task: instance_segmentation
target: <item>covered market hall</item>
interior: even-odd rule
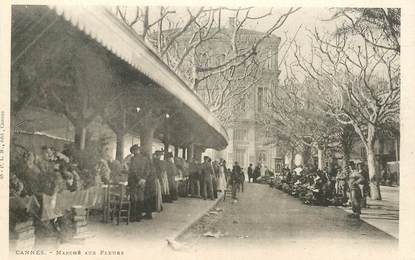
[[[224,128],[190,87],[162,61],[137,33],[123,23],[107,8],[92,6],[21,6],[12,6],[11,51],[11,156],[10,170],[11,178],[18,177],[21,166],[29,153],[36,157],[45,152],[56,152],[57,160],[63,154],[64,160],[78,158],[77,166],[79,173],[91,173],[98,166],[90,164],[107,156],[109,161],[117,161],[120,166],[133,144],[139,144],[143,153],[151,156],[157,150],[165,154],[170,154],[183,164],[192,160],[200,161],[202,152],[209,147],[220,151],[228,145],[228,137]],[[108,185],[100,185],[92,181],[90,185],[73,191],[64,190],[58,193],[28,194],[24,196],[10,195],[11,230],[29,222],[22,212],[30,212],[32,226],[62,217],[69,211],[76,215],[88,210],[105,208],[108,201]]]

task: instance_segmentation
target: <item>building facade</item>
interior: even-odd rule
[[[234,109],[233,113],[235,116],[227,126],[227,130],[229,137],[229,145],[224,150],[220,151],[207,150],[205,153],[216,159],[223,158],[228,162],[228,168],[236,161],[245,169],[251,164],[255,165],[260,164],[266,169],[274,170],[278,161],[276,147],[267,139],[267,132],[264,126],[257,121],[268,108],[268,104],[267,99],[272,88],[278,84],[278,77],[280,73],[278,63],[278,50],[281,39],[275,35],[271,35],[263,40],[259,46],[257,52],[257,56],[260,61],[255,83],[249,88],[245,96],[240,99]],[[256,31],[240,29],[239,41],[250,44],[255,43],[264,34]]]

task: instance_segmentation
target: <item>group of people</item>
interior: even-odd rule
[[[381,181],[382,185],[388,186],[399,185],[399,182],[398,173],[395,171],[392,172],[388,167],[385,167],[381,172]]]
[[[253,183],[257,182],[257,180],[261,175],[261,168],[259,164],[253,169],[253,165],[251,164],[249,164],[249,166],[247,170],[248,178],[248,182],[255,182]]]
[[[142,218],[151,220],[153,212],[160,212],[163,208],[163,203],[171,203],[178,199],[179,196],[185,197],[190,196],[199,198],[215,200],[218,196],[218,192],[224,192],[227,187],[227,174],[226,161],[222,159],[213,161],[210,157],[204,156],[202,163],[198,162],[193,158],[187,161],[180,158],[174,158],[172,153],[161,151],[154,152],[151,158],[143,152],[138,145],[133,145],[130,150],[131,154],[124,160],[125,166],[128,170],[128,187],[131,203],[131,210],[130,221],[140,221]]]
[[[87,164],[78,159],[85,156],[76,156],[73,150],[64,148],[63,151],[58,151],[53,147],[43,146],[39,155],[27,150],[21,157],[22,163],[17,163],[11,172],[10,181],[10,196],[36,196],[41,202],[42,194],[51,195],[65,191],[73,192],[94,186],[123,183],[127,185],[127,189],[131,204],[130,221],[139,221],[143,219],[152,219],[152,212],[162,212],[164,203],[172,203],[181,196],[185,197],[189,196],[193,197],[213,200],[218,197],[218,192],[223,192],[227,189],[232,188],[232,196],[235,200],[238,191],[243,191],[243,184],[245,180],[244,172],[236,161],[232,169],[227,168],[225,159],[213,160],[207,156],[203,156],[203,162],[199,162],[194,159],[186,160],[173,156],[172,152],[156,151],[151,155],[146,154],[138,145],[133,145],[130,149],[130,154],[121,161],[108,159],[103,152],[92,159],[86,159]]]
[[[222,159],[218,161],[214,161],[208,156],[203,156],[203,162],[199,163],[194,160],[191,161],[190,165],[189,192],[193,197],[201,197],[206,200],[208,198],[212,200],[218,197],[218,192],[224,192],[227,186],[227,174],[226,161]]]
[[[252,164],[249,164],[249,166],[247,170],[248,176],[248,182],[251,182],[251,179],[253,183],[267,183],[274,174],[274,173],[265,166],[261,165],[262,164],[258,162],[254,169]]]
[[[42,194],[52,195],[66,190],[73,191],[81,189],[82,187],[79,171],[75,162],[70,160],[69,157],[62,153],[57,151],[52,147],[42,146],[40,155],[37,155],[31,151],[27,151],[22,155],[21,162],[11,171],[10,180],[10,196],[20,196],[33,195],[38,196]]]
[[[143,219],[152,219],[152,212],[160,212],[163,208],[163,203],[171,203],[178,199],[179,196],[200,198],[213,200],[218,198],[218,192],[225,192],[226,189],[232,188],[232,198],[237,199],[237,192],[243,191],[243,184],[245,180],[244,172],[243,172],[237,161],[233,166],[232,170],[226,167],[226,161],[222,159],[218,160],[213,160],[208,156],[203,156],[203,162],[197,162],[194,158],[188,161],[182,162],[183,168],[172,154],[161,151],[154,152],[151,157],[144,152],[138,145],[133,145],[130,149],[131,154],[126,157],[124,161],[124,165],[128,172],[128,190],[130,195],[131,207],[130,221],[140,221]],[[165,155],[164,159],[160,158]]]
[[[281,173],[277,174],[272,185],[282,190],[291,195],[302,199],[306,204],[327,205],[347,205],[351,204],[353,213],[350,217],[360,218],[361,209],[366,207],[366,199],[369,194],[369,178],[367,169],[363,163],[356,164],[352,161],[348,161],[343,168],[339,167],[335,167],[329,172],[327,168],[323,170],[318,170],[314,167],[300,166],[291,171],[286,167],[282,169]]]
[[[152,219],[152,212],[161,212],[163,209],[163,203],[171,203],[179,198],[179,180],[184,178],[188,175],[184,161],[176,159],[171,152],[158,151],[154,152],[151,156],[146,154],[138,145],[133,145],[130,149],[131,154],[124,159],[124,166],[128,174],[128,192],[130,196],[131,206],[130,221],[135,222],[141,221],[141,219]],[[161,159],[164,154],[165,160]]]
[[[68,235],[63,232],[67,226],[67,216],[57,217],[45,220],[41,220],[41,212],[43,195],[53,196],[53,195],[64,192],[73,192],[87,189],[94,186],[107,184],[113,181],[118,181],[121,174],[121,164],[115,160],[111,161],[107,160],[103,154],[97,154],[94,161],[88,157],[89,167],[79,161],[71,146],[66,146],[61,152],[51,146],[42,146],[38,154],[26,148],[20,153],[15,153],[11,162],[9,185],[9,193],[11,199],[18,199],[33,196],[39,204],[38,210],[31,210],[30,214],[25,210],[23,211],[18,208],[11,209],[11,227],[21,221],[31,218],[35,219],[35,225],[38,234],[45,232],[49,235],[51,231],[57,234],[62,239]]]

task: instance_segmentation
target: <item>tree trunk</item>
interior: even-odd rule
[[[305,146],[303,150],[302,156],[303,158],[303,163],[301,163],[305,166],[306,165],[310,165],[312,163],[311,160],[312,159],[311,152],[311,148],[309,146]]]
[[[154,133],[156,129],[156,127],[151,125],[146,125],[141,129],[140,134],[140,142],[142,150],[142,152],[148,156],[150,156],[152,155],[152,151],[153,139]]]
[[[399,161],[400,157],[399,159],[399,138],[397,137],[395,137],[394,146],[395,144],[395,161]]]
[[[290,170],[293,170],[295,166],[295,150],[293,147],[291,150],[291,157],[290,166]]]
[[[374,126],[370,125],[369,124],[368,128],[367,147],[366,145],[367,159],[369,178],[371,199],[376,200],[381,200],[381,195],[379,182],[380,182],[378,174],[376,170],[375,146],[375,131]]]
[[[344,154],[343,159],[343,164],[344,164],[349,161],[350,161],[350,152],[348,151],[343,151]]]
[[[146,6],[144,8],[143,26],[143,39],[146,40],[148,34],[149,18],[149,8],[150,7]]]
[[[318,147],[318,152],[317,150],[318,156],[318,168],[319,170],[323,170],[323,150],[319,148]]]
[[[122,162],[122,161],[124,157],[124,132],[120,131],[116,133],[116,160]]]
[[[75,126],[75,138],[74,136],[75,142],[75,147],[80,150],[84,150],[85,149],[86,135],[86,127],[82,125],[79,125]]]

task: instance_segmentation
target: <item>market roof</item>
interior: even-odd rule
[[[228,143],[228,136],[224,128],[203,102],[185,82],[166,65],[150,47],[146,45],[136,32],[124,24],[105,7],[91,6],[65,6],[48,6],[53,10],[78,29],[83,32],[110,52],[127,63],[140,74],[142,74],[176,99],[180,104],[176,109],[185,111],[184,115],[188,116],[186,123],[191,124],[194,132],[195,130],[194,143],[195,143],[207,148],[224,149]]]

